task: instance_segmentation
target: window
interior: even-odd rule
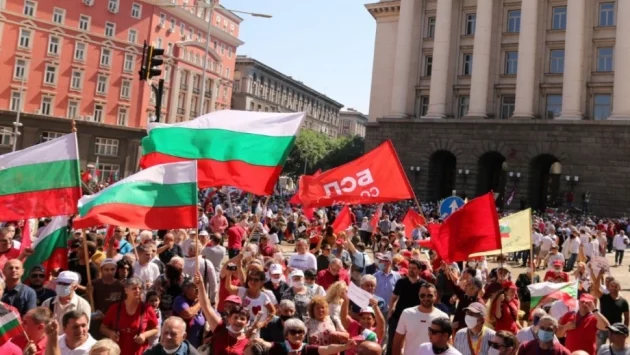
[[[425,56],[424,67],[424,76],[428,77],[432,75],[432,57],[431,55],[427,55]]]
[[[464,117],[468,115],[469,104],[470,98],[469,96],[460,96],[459,98],[458,117],[460,118]]]
[[[226,68],[225,73],[225,77],[229,79],[230,77],[230,68]]]
[[[476,14],[468,14],[466,17],[465,35],[473,35],[475,34],[476,24]]]
[[[508,10],[508,15],[507,32],[513,33],[517,33],[520,32],[521,12],[521,10],[510,10],[509,12]]]
[[[172,55],[173,51],[173,44],[171,43],[167,43],[167,49],[166,54],[168,55]]]
[[[79,29],[85,31],[89,31],[90,23],[90,16],[80,15],[79,22]]]
[[[164,79],[166,83],[168,83],[170,79],[170,68],[169,66],[165,66],[164,69]]]
[[[18,44],[20,48],[26,48],[30,49],[31,45],[31,34],[32,34],[31,30],[24,29],[20,29],[19,42],[19,44]]]
[[[16,91],[13,91],[11,97],[11,105],[10,109],[13,111],[17,111],[21,110],[21,98],[22,96],[20,92]]]
[[[505,67],[504,74],[509,75],[516,75],[517,73],[518,61],[518,52],[514,51],[509,51],[505,53]]]
[[[117,13],[118,11],[119,3],[118,5],[118,0],[109,0],[108,3],[108,9],[110,12]]]
[[[160,26],[164,27],[166,22],[166,14],[162,13],[160,13],[160,20],[159,22]]]
[[[103,105],[99,104],[96,104],[94,107],[94,114],[93,118],[94,122],[102,122],[103,120],[103,113],[104,109]],[[98,137],[97,140],[98,142]]]
[[[137,40],[137,30],[133,29],[129,29],[128,34],[128,42],[133,43],[135,44]]]
[[[125,99],[129,99],[131,96],[131,81],[127,80],[122,80],[121,87],[120,97]]]
[[[82,87],[82,83],[83,75],[82,71],[74,70],[71,75],[71,89],[80,90]]]
[[[551,50],[550,55],[550,73],[563,73],[564,71],[564,50]]]
[[[124,65],[124,71],[127,72],[133,72],[134,68],[135,60],[134,55],[130,54],[125,54]]]
[[[49,55],[59,56],[60,45],[60,41],[61,41],[59,37],[51,35],[49,39],[48,52]]]
[[[116,164],[100,163],[97,164],[93,162],[93,164],[100,173],[99,177],[99,181],[106,182],[118,181],[119,167],[120,166]]]
[[[74,59],[80,61],[84,61],[85,59],[86,45],[85,43],[77,42],[76,42],[75,46]]]
[[[566,6],[562,6],[560,7],[554,7],[552,11],[553,15],[552,20],[552,29],[555,30],[566,30],[567,20],[567,8]]]
[[[117,122],[118,125],[125,126],[127,125],[128,109],[124,107],[120,107],[118,111]]]
[[[97,155],[114,156],[118,156],[118,151],[119,141],[116,139],[112,139],[97,137],[95,144],[95,154]]]
[[[194,29],[191,27],[189,27],[189,32],[188,30],[187,38],[188,40],[192,40],[192,38],[194,34]]]
[[[100,65],[106,67],[110,67],[111,63],[111,50],[106,48],[102,48],[101,52]]]
[[[464,54],[463,56],[463,60],[462,75],[466,76],[470,76],[472,74],[473,54]]]
[[[507,119],[511,117],[513,115],[515,107],[515,96],[513,95],[505,95],[501,97],[501,119]]]
[[[155,48],[161,49],[163,44],[163,43],[162,39],[158,37],[159,38],[156,38],[155,44]]]
[[[420,96],[419,101],[419,117],[426,116],[428,112],[429,102],[429,96]]]
[[[44,82],[45,84],[54,85],[56,82],[56,77],[57,69],[55,66],[51,65],[46,65],[45,71]]]
[[[108,77],[103,75],[99,75],[97,81],[96,93],[98,94],[102,94],[102,95],[106,94],[107,89],[108,85]]]
[[[52,113],[52,108],[53,104],[52,101],[52,97],[46,96],[45,95],[42,99],[40,111],[42,115],[51,115]]]
[[[610,116],[612,107],[611,102],[611,94],[595,94],[594,98],[593,119],[598,120],[602,120],[606,119]]]
[[[426,38],[434,38],[435,33],[436,21],[436,17],[429,17],[428,20],[427,31]]]
[[[79,111],[79,103],[75,101],[69,101],[68,103],[67,118],[72,119],[74,119],[78,117]]]
[[[55,23],[59,24],[63,24],[64,22],[65,14],[65,10],[58,8],[54,8],[52,20]]]
[[[615,4],[612,2],[605,3],[601,3],[599,6],[599,27],[609,27],[615,25],[615,17],[614,12]]]
[[[562,111],[562,95],[552,94],[554,95],[547,95],[547,99],[546,112],[545,116],[547,119],[551,119],[559,117]]]
[[[232,56],[232,48],[230,47],[228,47],[228,58],[230,58],[231,60]]]
[[[183,36],[185,33],[185,24],[184,22],[180,22],[180,34]]]
[[[25,80],[26,78],[26,73],[27,61],[23,59],[16,59],[15,66],[14,75],[14,79],[21,80]]]
[[[27,0],[24,3],[24,7],[23,14],[26,16],[34,17],[35,15],[37,3],[35,1]]]
[[[42,131],[40,143],[42,143],[47,142],[54,139],[62,137],[64,134],[64,133],[48,131],[44,131],[43,133]]]
[[[176,20],[173,18],[171,18],[170,21],[170,27],[168,27],[172,30],[174,30],[176,26]]]
[[[131,17],[139,19],[141,17],[142,7],[140,4],[134,3],[132,5],[131,13]]]
[[[597,72],[609,72],[613,71],[613,47],[604,47],[602,48],[598,48],[597,61]]]
[[[115,33],[115,25],[114,23],[106,22],[105,25],[105,36],[110,37],[114,37]]]

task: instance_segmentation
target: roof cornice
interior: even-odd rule
[[[384,17],[396,17],[400,15],[401,1],[399,0],[390,0],[386,1],[382,1],[377,3],[366,4],[365,6],[369,13],[376,19]]]

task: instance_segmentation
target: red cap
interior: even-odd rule
[[[412,256],[412,252],[408,250],[405,250],[401,252],[402,256],[406,258],[411,258]]]
[[[555,266],[563,266],[563,261],[561,260],[555,260],[552,265]]]
[[[516,285],[511,281],[504,281],[502,284],[502,288],[505,289],[517,289]]]
[[[238,305],[241,305],[242,303],[241,298],[236,295],[229,295],[225,300],[225,302],[230,302],[234,303]]]

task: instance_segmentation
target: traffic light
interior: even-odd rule
[[[143,60],[141,69],[139,73],[140,75],[140,80],[143,81],[151,79],[152,77],[161,75],[162,71],[159,67],[163,64],[164,60],[161,58],[155,58],[164,55],[164,49],[156,48],[152,46],[147,46],[146,42],[145,40],[143,51]]]

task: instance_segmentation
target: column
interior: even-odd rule
[[[215,106],[219,88],[218,80],[212,80],[211,89],[211,98],[210,103],[209,112],[213,112],[216,111]]]
[[[470,94],[468,117],[487,118],[487,106],[491,49],[492,29],[492,22],[493,0],[477,0],[476,24],[473,54],[473,65]]]
[[[562,104],[562,111],[559,119],[570,119],[577,120],[582,119],[584,115],[582,111],[585,85],[584,76],[585,25],[586,13],[586,0],[569,0],[567,7],[567,24],[565,40],[565,55],[563,81]]]
[[[515,103],[515,109],[513,117],[524,118],[532,118],[535,116],[534,109],[534,98],[536,90],[535,86],[537,51],[538,12],[539,0],[533,0],[531,1],[523,1],[521,6],[521,22],[519,39],[518,56],[517,81]]]
[[[439,0],[437,3],[436,27],[434,39],[433,56],[433,63],[430,87],[429,108],[425,118],[444,118],[446,115],[446,102],[449,91],[448,84],[450,63],[452,16],[452,12],[453,0]]]
[[[630,67],[626,62],[630,56],[630,21],[625,21],[630,15],[630,1],[617,1],[616,28],[616,42],[614,50],[614,76],[613,111],[610,119],[621,119],[626,120],[630,119],[630,85],[627,84],[630,82]]]
[[[190,116],[190,110],[192,98],[193,77],[193,73],[192,71],[188,71],[187,76],[187,88],[185,93],[184,104],[184,120],[187,121],[191,119]]]
[[[178,104],[178,99],[180,90],[181,80],[181,70],[176,67],[171,67],[174,72],[174,79],[172,79],[170,87],[170,99],[168,108],[168,112],[167,123],[174,123],[176,120]]]
[[[414,7],[416,0],[402,0],[397,31],[396,48],[394,67],[390,115],[396,117],[404,117],[407,115],[406,108],[409,86],[409,76],[411,63],[414,13]]]

